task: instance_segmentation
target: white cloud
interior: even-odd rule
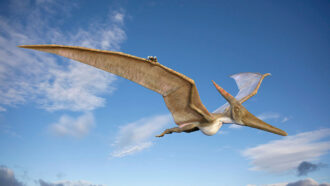
[[[53,111],[58,110],[86,111],[94,109],[105,105],[105,101],[101,96],[114,90],[112,84],[115,79],[115,76],[97,69],[62,58],[40,52],[17,48],[17,45],[26,44],[41,44],[45,43],[52,44],[76,45],[104,49],[119,50],[120,44],[126,39],[126,35],[123,29],[124,13],[116,11],[117,22],[111,18],[104,18],[104,20],[94,20],[87,27],[68,30],[66,31],[61,30],[59,26],[65,20],[60,18],[64,15],[68,16],[73,6],[65,5],[51,1],[43,1],[36,3],[20,3],[17,1],[12,1],[9,10],[11,10],[7,17],[0,17],[0,85],[0,111],[5,111],[7,107],[12,107],[24,104],[29,101],[33,101],[38,104],[42,108]],[[19,21],[11,21],[11,13],[19,18]],[[56,8],[57,11],[50,11],[61,5],[66,7],[62,8]],[[60,64],[59,59],[69,62],[68,63]],[[20,12],[14,11],[15,8],[19,8]],[[121,16],[123,23],[118,23]]]
[[[116,11],[112,16],[112,18],[114,21],[119,23],[122,24],[124,23],[124,20],[125,16],[123,12],[120,12]]]
[[[0,106],[0,112],[5,112],[6,110],[6,109]]]
[[[147,148],[151,147],[152,143],[150,138],[155,136],[159,132],[164,129],[164,127],[168,125],[171,121],[170,115],[159,115],[151,117],[147,118],[144,118],[132,123],[130,123],[121,127],[119,132],[116,137],[114,145],[115,149],[111,154],[112,157],[121,157],[135,153],[143,150]]]
[[[150,142],[143,142],[137,143],[130,145],[121,147],[120,150],[118,150],[114,151],[111,155],[113,157],[123,157],[132,154],[136,153],[152,146],[152,142],[148,141]]]
[[[76,63],[70,63],[67,69],[50,69],[50,72],[54,75],[54,79],[40,83],[37,87],[43,92],[46,99],[41,99],[39,102],[43,108],[50,111],[68,109],[75,111],[85,111],[92,110],[105,104],[105,99],[98,96],[98,94],[107,92],[111,92],[114,88],[109,86],[115,79],[114,77],[104,73],[99,70],[90,67],[84,64]]]
[[[257,116],[258,118],[262,120],[277,119],[281,117],[280,114],[272,112],[265,112],[267,113],[263,113]]]
[[[297,182],[288,183],[286,186],[330,186],[330,184],[328,183],[324,183],[320,184],[313,179],[312,178],[308,178],[306,179],[297,181]]]
[[[103,49],[118,50],[120,49],[120,45],[126,38],[126,34],[122,27],[122,26],[124,22],[124,14],[120,12],[115,11],[114,17],[115,16],[117,15],[117,18],[110,16],[110,18],[107,18],[108,22],[107,24],[95,23],[91,24],[87,30],[85,29],[79,29],[76,33],[71,35],[71,42],[67,43],[70,45],[74,45],[73,44],[86,47]],[[118,15],[122,15],[120,16],[122,20],[119,22],[120,17],[119,19]]]
[[[287,183],[279,183],[271,184],[261,185],[264,186],[330,186],[330,183],[325,183],[319,184],[318,182],[311,178],[307,178],[303,180],[299,180],[295,182]]]
[[[327,153],[330,149],[330,141],[322,140],[323,139],[330,136],[330,129],[323,129],[314,131],[301,133],[293,136],[289,136],[285,137],[280,140],[275,140],[270,142],[266,144],[259,145],[255,147],[244,150],[242,154],[246,157],[252,160],[253,165],[252,170],[264,170],[270,172],[276,173],[294,169],[298,167],[301,162],[306,161],[310,161],[317,160],[321,156]]]
[[[288,117],[284,117],[281,122],[283,123],[287,122],[290,118]]]
[[[235,124],[230,124],[229,128],[236,129],[242,128],[243,126]]]
[[[12,137],[18,138],[22,138],[19,134],[12,129],[11,126],[3,123],[0,123],[0,132],[1,132],[8,135]]]
[[[54,134],[58,136],[65,136],[82,137],[86,135],[87,135],[90,130],[94,125],[94,117],[91,113],[87,113],[85,114],[80,116],[76,118],[76,119],[66,115],[61,116],[58,122],[50,125],[50,131]]]
[[[286,183],[282,182],[284,183],[279,183],[271,184],[261,185],[264,186],[287,186],[288,183]]]

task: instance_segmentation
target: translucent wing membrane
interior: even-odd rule
[[[239,91],[235,98],[239,101],[241,102],[242,99],[252,94],[254,90],[256,90],[258,86],[259,82],[263,76],[262,74],[258,73],[253,73],[247,72],[249,73],[240,73],[232,75],[231,78],[235,79],[237,85],[239,89]]]
[[[257,91],[261,83],[261,82],[265,76],[269,75],[271,74],[267,74],[263,75],[259,73],[255,73],[248,72],[244,73],[240,73],[229,76],[234,79],[239,89],[239,91],[237,95],[234,97],[241,103],[242,103],[254,95]],[[214,113],[221,113],[225,111],[229,106],[228,102],[214,111]]]
[[[228,109],[229,105],[230,104],[226,103],[225,104],[215,110],[213,113],[223,113],[226,109],[227,107]]]

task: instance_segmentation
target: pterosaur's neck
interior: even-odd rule
[[[230,114],[218,113],[213,113],[213,114],[217,121],[218,120],[219,122],[226,123],[235,123],[233,119],[228,115]]]

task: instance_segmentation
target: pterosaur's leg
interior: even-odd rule
[[[188,124],[181,127],[176,127],[168,129],[167,129],[162,133],[161,134],[156,136],[157,137],[162,137],[166,134],[170,134],[175,132],[176,133],[186,132],[187,133],[194,132],[200,129],[197,126],[197,124]]]

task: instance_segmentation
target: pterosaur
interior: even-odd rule
[[[242,104],[244,102],[256,94],[264,78],[271,74],[250,73],[252,72],[234,74],[231,77],[235,79],[239,89],[238,94],[234,97],[213,81],[214,85],[219,92],[228,102],[211,114],[201,102],[196,86],[193,80],[180,73],[160,64],[155,57],[142,58],[120,52],[100,50],[74,46],[52,45],[24,45],[19,47],[37,50],[55,54],[75,60],[117,75],[137,83],[162,95],[166,104],[174,119],[178,127],[167,129],[156,137],[162,137],[166,134],[185,132],[188,133],[199,130],[206,135],[215,135],[224,123],[229,123],[252,127],[280,135],[287,136],[286,132],[264,122],[249,112]]]

